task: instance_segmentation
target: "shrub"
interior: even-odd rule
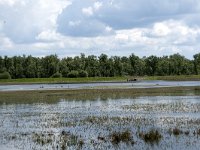
[[[69,71],[68,76],[70,78],[77,78],[78,76],[78,71],[74,71],[74,70],[70,72]]]
[[[62,69],[62,76],[64,77],[68,77],[69,70],[68,69],[64,69],[63,71]]]
[[[62,76],[62,74],[58,72],[54,73],[51,77],[52,78],[61,78]]]
[[[88,77],[88,75],[87,71],[81,70],[80,70],[78,74],[79,77]]]
[[[11,77],[9,73],[7,72],[2,72],[4,73],[0,73],[0,79],[11,79]]]

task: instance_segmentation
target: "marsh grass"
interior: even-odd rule
[[[127,79],[127,77],[87,77],[83,78],[29,78],[13,79],[2,79],[0,80],[0,84],[30,84],[47,83],[64,83],[62,84],[67,83],[80,83],[97,82],[107,82],[111,81],[112,82],[116,82],[120,81],[121,82],[125,82]]]
[[[63,150],[68,148],[66,147],[77,146],[82,147],[84,145],[84,141],[83,140],[79,140],[78,138],[79,137],[72,134],[68,133],[64,131],[62,131],[57,137],[56,134],[52,133],[54,134],[47,133],[43,134],[45,133],[34,133],[32,134],[32,138],[33,142],[37,144],[42,146],[46,145],[50,145],[52,146],[56,143],[57,143],[56,147],[61,149]]]
[[[147,76],[143,78],[146,80],[161,80],[176,81],[200,81],[200,75],[177,75],[173,76]]]
[[[121,142],[129,143],[133,143],[133,139],[131,135],[131,132],[127,130],[123,132],[115,132],[110,135],[111,141],[112,143],[117,145]]]
[[[174,128],[172,131],[173,135],[178,136],[183,133],[183,131],[177,128]]]
[[[177,95],[182,96],[193,93],[196,95],[200,95],[200,90],[195,90],[195,88],[200,88],[198,87],[164,87],[162,88],[158,88],[130,89],[80,89],[72,90],[74,89],[66,90],[55,90],[27,91],[14,91],[0,92],[0,104],[9,104],[16,103],[14,104],[21,103],[25,104],[36,103],[55,103],[59,100],[61,99],[76,100],[82,101],[83,100],[94,100],[99,99],[101,100],[127,98],[135,98],[139,96],[175,96]]]
[[[49,144],[53,142],[53,136],[45,134],[33,133],[32,137],[33,141],[34,142],[40,145],[44,145]]]
[[[160,141],[162,137],[161,133],[157,130],[153,129],[150,130],[150,131],[146,133],[141,133],[143,132],[139,133],[139,137],[145,141],[147,143],[149,143],[153,145],[154,144],[158,144]]]

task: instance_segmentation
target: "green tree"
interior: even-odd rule
[[[151,55],[153,56],[150,56],[145,59],[146,73],[148,75],[155,75],[156,73],[157,66],[158,62],[158,57]]]
[[[14,78],[25,78],[24,71],[23,62],[24,64],[24,57],[18,56],[14,56],[13,59],[13,64],[14,68],[13,75],[14,73]],[[7,63],[12,64],[12,59],[8,58]],[[10,72],[10,68],[11,67],[7,67],[5,68],[9,68],[8,72]]]
[[[85,60],[85,69],[88,73],[88,76],[91,77],[99,76],[100,73],[99,68],[99,63],[96,56],[92,55],[89,55]]]
[[[64,58],[58,63],[59,69],[60,74],[61,73],[63,77],[67,77],[68,76],[69,70],[67,60],[68,59]]]
[[[141,59],[137,56],[133,54],[132,53],[129,57],[130,62],[131,66],[131,67],[130,75],[135,75],[133,76],[139,75],[143,75],[144,73],[144,68],[145,66],[143,60]]]
[[[171,55],[170,58],[170,74],[175,75],[185,75],[192,74],[194,66],[193,68],[192,63],[193,62],[191,62],[183,56],[181,56],[181,55],[177,53],[178,54]]]
[[[170,63],[168,56],[164,56],[160,58],[157,65],[157,73],[155,74],[162,76],[166,75],[170,75],[170,69],[169,71]]]
[[[113,64],[114,76],[122,76],[123,72],[123,66],[121,60],[121,58],[117,56],[115,56],[111,59],[113,59]]]
[[[194,57],[194,68],[195,74],[198,74],[196,75],[200,74],[200,53],[196,54],[192,57]]]
[[[99,57],[99,67],[100,75],[103,77],[107,77],[111,76],[111,68],[112,70],[111,64],[111,60],[109,60],[107,55],[105,54],[101,54]]]
[[[58,64],[60,60],[59,60],[57,55],[49,55],[51,56],[47,56],[43,58],[42,59],[41,64],[42,68],[41,72],[42,70],[41,74],[43,74],[40,76],[45,77],[51,77],[54,73],[58,72],[59,68]]]
[[[30,56],[29,55],[26,59],[25,57],[24,68],[24,74],[26,78],[33,78],[37,77],[37,72],[36,59],[34,57]]]
[[[131,75],[132,71],[132,67],[130,61],[130,59],[124,56],[121,58],[122,68],[122,75]]]

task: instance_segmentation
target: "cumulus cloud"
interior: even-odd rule
[[[92,7],[87,7],[89,8],[84,8],[82,9],[82,13],[88,16],[92,16],[93,15],[93,11]]]
[[[0,6],[0,15],[1,13],[0,19],[5,21],[6,22],[3,27],[3,33],[17,43],[21,43],[34,42],[37,35],[44,30],[48,29],[52,30],[56,28],[57,24],[56,22],[57,16],[61,13],[63,9],[69,5],[69,2],[64,0],[31,0],[27,2],[28,1],[21,2],[17,0],[10,0],[6,3],[10,5],[4,5]]]
[[[166,55],[178,52],[191,58],[193,54],[199,52],[200,28],[200,0],[180,0],[176,1],[172,0],[112,0],[86,0],[82,3],[78,0],[0,0],[0,54],[32,54],[40,56],[55,53],[59,55],[77,55],[82,52],[89,54],[99,54],[103,52],[112,55],[128,55],[134,53],[141,56],[154,54],[155,55]]]

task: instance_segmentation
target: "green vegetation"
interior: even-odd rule
[[[182,132],[180,129],[176,128],[175,127],[172,131],[173,135],[177,136],[183,133]]]
[[[126,142],[126,143],[130,142],[133,143],[133,138],[132,140],[131,132],[127,130],[128,131],[120,132],[115,132],[110,135],[111,139],[111,141],[113,144],[117,144],[117,145],[121,142]]]
[[[141,138],[147,143],[154,144],[155,143],[159,143],[160,139],[161,141],[162,135],[158,132],[160,131],[156,130],[153,129],[148,132],[146,133],[141,133],[139,134],[140,138]]]
[[[62,76],[62,74],[58,72],[57,72],[50,77],[52,78],[61,78]]]
[[[73,58],[69,57],[59,59],[57,55],[52,55],[40,58],[36,57],[28,56],[22,56],[6,57],[8,56],[0,57],[0,73],[5,72],[9,73],[13,79],[24,78],[40,78],[59,77],[63,76],[64,77],[74,78],[81,77],[110,77],[133,76],[163,76],[186,75],[200,75],[200,53],[195,55],[194,54],[194,59],[190,60],[179,54],[175,54],[173,55],[160,57],[154,56],[145,57],[141,58],[133,54],[127,57],[125,56],[121,57],[117,56],[113,56],[109,57],[105,54],[101,54],[99,57],[92,55],[86,56],[82,54]]]
[[[2,72],[4,73],[0,73],[0,79],[11,79],[11,77],[9,73],[7,72]]]
[[[169,129],[170,136],[172,133],[174,136],[178,136],[184,132],[182,131],[178,128],[177,127],[173,129]],[[185,135],[188,135],[190,133],[187,131],[185,131]]]
[[[178,75],[174,76],[147,76],[143,78],[146,80],[166,80],[171,81],[169,80],[174,81],[200,81],[200,75]]]
[[[70,78],[77,78],[78,76],[78,71],[72,70],[73,71],[69,72],[67,76]]]
[[[80,78],[29,78],[13,79],[2,79],[0,80],[0,84],[24,84],[28,83],[26,84],[37,83],[78,83],[95,82],[104,82],[108,81],[109,82],[126,81],[127,78],[125,77],[94,77],[82,78],[78,77]]]
[[[146,88],[141,90],[140,88],[138,89],[105,89],[107,88],[101,89],[81,89],[71,90],[73,89],[65,90],[53,90],[47,91],[43,90],[39,91],[14,91],[0,92],[0,104],[10,104],[17,103],[22,104],[20,103],[27,104],[36,102],[43,103],[57,103],[60,99],[77,100],[94,100],[99,99],[103,100],[114,99],[119,99],[123,98],[126,99],[134,98],[140,96],[176,96],[195,95],[200,95],[200,91],[199,87],[167,87],[165,88],[154,88],[150,89]],[[92,118],[87,120],[97,121],[99,120],[97,120]],[[103,119],[106,120],[106,118]],[[103,122],[102,119],[101,122]]]

